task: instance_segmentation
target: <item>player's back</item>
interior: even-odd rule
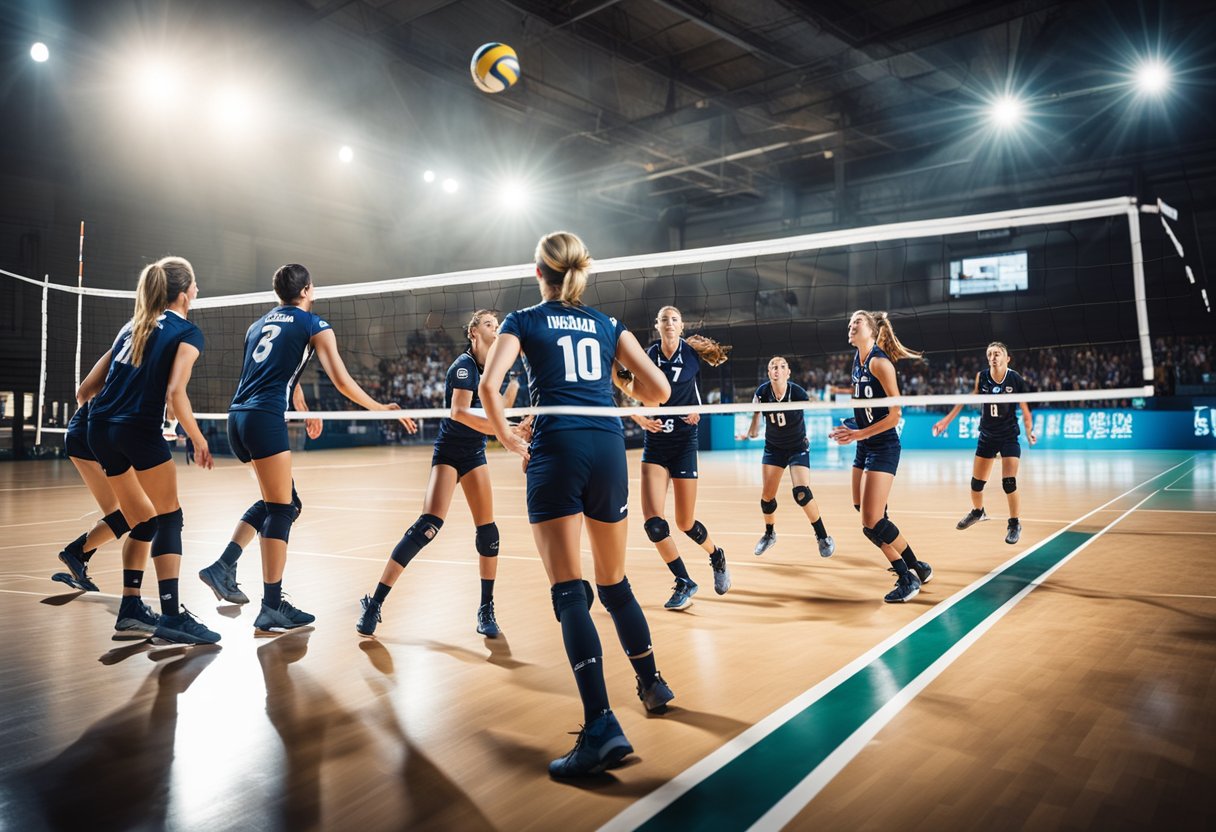
[[[200,329],[178,313],[168,310],[161,314],[144,345],[141,363],[137,368],[132,362],[132,322],[128,322],[121,330],[113,346],[110,366],[102,389],[92,402],[88,418],[100,422],[131,423],[159,429],[164,413],[167,383],[180,343],[189,343],[202,352],[204,340]]]
[[[328,327],[327,322],[311,312],[292,305],[281,305],[269,311],[251,325],[247,331],[241,377],[230,406],[230,410],[262,410],[280,414],[288,410],[292,390],[314,352],[310,342],[313,336]]]

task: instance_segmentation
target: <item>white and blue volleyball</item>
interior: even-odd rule
[[[491,42],[483,45],[476,50],[471,60],[470,71],[476,86],[482,91],[488,93],[496,93],[504,91],[514,85],[520,77],[520,67],[518,57],[514,49],[506,44]]]

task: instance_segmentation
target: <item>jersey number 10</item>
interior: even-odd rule
[[[596,381],[602,377],[602,364],[598,341],[593,338],[580,338],[576,345],[571,334],[558,338],[556,343],[562,348],[565,372],[564,377],[566,382],[587,381]]]

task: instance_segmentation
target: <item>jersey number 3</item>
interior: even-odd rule
[[[593,338],[582,338],[575,344],[572,335],[566,335],[556,340],[563,352],[565,373],[564,378],[567,382],[599,380],[602,376],[602,364],[598,341]]]
[[[268,324],[262,327],[261,334],[262,336],[252,352],[252,357],[255,362],[260,364],[268,357],[273,347],[272,341],[281,333],[281,327],[273,324]]]

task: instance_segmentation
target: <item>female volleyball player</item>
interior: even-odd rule
[[[283,598],[282,586],[289,534],[298,512],[291,500],[293,491],[288,433],[284,418],[290,394],[315,351],[327,375],[342,394],[364,408],[379,411],[398,409],[395,404],[383,404],[372,399],[348,373],[338,350],[336,338],[328,323],[312,312],[315,288],[307,268],[298,264],[286,264],[275,272],[272,285],[281,303],[253,323],[247,330],[242,374],[229,409],[228,438],[234,453],[244,463],[252,462],[267,513],[260,530],[264,589],[260,611],[254,622],[255,632],[276,633],[312,624],[316,617],[293,606]],[[411,419],[403,418],[402,423],[411,434],[417,427]]]
[[[534,420],[531,446],[508,427],[499,390],[506,373],[522,350],[527,362],[532,405],[613,407],[614,361],[634,374],[632,395],[651,407],[671,398],[665,375],[650,361],[632,334],[616,319],[580,303],[592,261],[581,239],[569,232],[554,232],[541,239],[535,252],[536,276],[543,302],[506,316],[490,354],[478,389],[489,420],[503,446],[521,455],[526,464],[528,513],[537,547],[550,581],[552,602],[584,709],[585,723],[572,750],[548,766],[552,777],[595,775],[633,751],[609,705],[604,679],[600,641],[589,611],[593,598],[590,584],[582,580],[579,537],[585,516],[600,600],[612,617],[622,645],[638,678],[638,693],[648,711],[661,713],[674,695],[656,669],[648,625],[624,572],[628,478],[621,421],[612,416],[541,415]]]
[[[494,521],[492,489],[485,453],[487,435],[494,431],[487,417],[473,411],[482,407],[478,397],[478,385],[488,353],[498,334],[499,322],[491,310],[482,309],[475,312],[466,326],[466,336],[471,346],[448,367],[445,386],[445,405],[452,415],[441,422],[433,453],[431,472],[421,514],[394,548],[373,594],[362,599],[362,613],[356,625],[358,634],[371,637],[381,619],[382,604],[411,559],[436,536],[443,525],[457,484],[461,485],[475,523],[475,547],[479,557],[481,596],[476,618],[476,631],[489,638],[496,638],[501,632],[495,617],[493,594],[499,548],[499,531]]]
[[[775,524],[776,496],[783,472],[789,469],[794,501],[801,507],[814,528],[819,553],[822,558],[831,557],[835,550],[835,541],[827,534],[818,505],[810,488],[809,444],[803,409],[784,411],[755,412],[748,432],[739,439],[750,439],[758,436],[761,418],[765,414],[765,443],[762,461],[762,493],[760,502],[765,522],[765,532],[755,546],[754,555],[761,556],[776,543]],[[799,385],[789,381],[790,369],[785,357],[774,356],[766,367],[769,380],[759,386],[753,398],[753,403],[798,402],[810,401],[807,391]]]
[[[854,504],[860,507],[864,534],[886,557],[897,576],[896,587],[883,598],[888,603],[908,602],[918,594],[923,583],[931,581],[932,569],[928,564],[917,559],[910,545],[885,513],[902,450],[896,428],[902,415],[899,407],[854,407],[854,416],[832,430],[830,436],[839,444],[858,443],[852,471],[852,492]],[[921,355],[905,347],[896,337],[887,313],[858,310],[851,316],[848,327],[848,340],[856,349],[852,372],[854,402],[899,395],[894,361]]]
[[[956,529],[963,530],[975,524],[989,519],[983,505],[983,491],[997,455],[1001,455],[1002,487],[1007,496],[1009,512],[1005,542],[1012,545],[1020,540],[1019,499],[1016,480],[1020,461],[1019,429],[1013,404],[990,403],[982,406],[978,440],[971,483],[972,510],[958,522]],[[987,346],[986,355],[989,366],[977,374],[973,394],[996,395],[1026,392],[1027,387],[1023,378],[1009,367],[1009,350],[1004,343],[994,341]],[[1019,404],[1029,444],[1034,445],[1037,441],[1028,404],[1023,402]],[[933,426],[933,436],[940,436],[963,409],[960,403]]]
[[[167,402],[194,445],[196,462],[205,469],[213,466],[210,450],[193,414],[186,390],[193,366],[204,346],[203,334],[186,316],[199,289],[190,262],[178,257],[165,257],[143,269],[138,282],[133,319],[121,329],[111,349],[99,359],[77,391],[78,404],[92,400],[88,421],[88,444],[106,475],[131,531],[123,549],[123,593],[115,629],[149,632],[158,640],[176,643],[214,643],[221,639],[180,604],[178,589],[183,518],[177,491],[176,469],[161,428]],[[158,618],[140,599],[140,588],[149,550],[157,573],[162,612]]]
[[[728,591],[731,584],[724,552],[712,542],[705,526],[695,518],[698,469],[698,413],[688,415],[657,418],[634,416],[633,420],[645,430],[641,470],[642,503],[645,532],[676,579],[673,594],[664,605],[666,609],[681,610],[691,605],[698,586],[690,577],[670,532],[669,525],[663,514],[669,483],[675,493],[675,514],[677,527],[710,555],[715,590],[720,596]],[[711,339],[697,335],[685,340],[682,336],[685,326],[680,311],[671,305],[659,309],[655,325],[661,339],[646,350],[646,355],[667,377],[672,393],[665,406],[697,405],[701,403],[698,383],[701,361],[705,360],[713,366],[726,361],[725,350]]]

